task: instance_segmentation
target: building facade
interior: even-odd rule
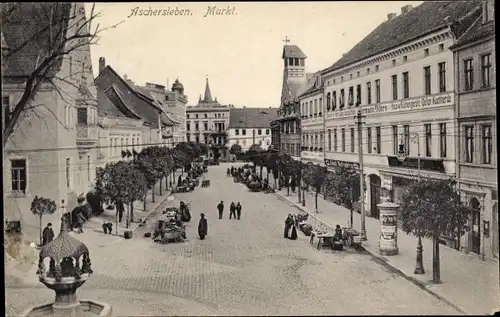
[[[298,46],[286,44],[283,48],[282,57],[284,65],[282,90],[279,113],[279,118],[272,125],[276,134],[277,128],[279,125],[279,151],[288,154],[295,160],[300,160],[300,140],[301,142],[300,131],[301,127],[300,120],[300,107],[298,97],[304,90],[308,80],[313,75],[306,73],[305,62],[307,57]],[[274,139],[277,139],[275,135]]]
[[[456,175],[455,156],[455,95],[453,78],[455,65],[452,52],[449,48],[457,37],[467,29],[477,17],[478,1],[462,2],[425,2],[417,7],[407,6],[403,7],[399,16],[393,13],[388,15],[388,20],[380,25],[333,65],[322,72],[324,87],[324,100],[329,100],[326,105],[325,129],[332,132],[332,138],[327,138],[325,164],[331,166],[342,164],[359,164],[358,151],[363,151],[365,181],[367,189],[363,198],[367,215],[378,218],[380,198],[382,189],[396,202],[400,202],[404,186],[419,175],[434,178],[446,178]],[[358,143],[358,121],[356,116],[359,111],[362,115],[361,125],[362,141]],[[402,28],[408,32],[399,32]]]
[[[324,115],[325,113],[323,97],[323,87],[321,74],[317,73],[308,80],[305,92],[298,97],[300,106],[301,130],[301,162],[308,163],[310,162],[317,165],[324,166],[324,150],[330,150],[328,149],[323,149],[325,143],[324,138],[325,134],[324,121]]]
[[[498,192],[496,135],[497,131],[496,112],[496,78],[494,1],[484,1],[481,16],[477,18],[473,25],[457,42],[453,47],[455,58],[455,83],[457,96],[456,103],[457,124],[458,128],[456,136],[457,152],[457,176],[459,187],[465,201],[472,209],[469,224],[470,231],[464,236],[461,244],[467,252],[471,252],[489,258],[498,259],[499,255]]]
[[[204,98],[199,97],[198,105],[186,107],[186,141],[201,143],[208,145],[209,150],[208,157],[213,158],[229,159],[229,155],[227,143],[228,137],[228,131],[230,111],[233,105],[223,105],[218,102],[217,98],[212,99],[209,83],[207,78],[206,83]]]
[[[55,63],[46,76],[52,82],[41,82],[40,87],[19,118],[15,123],[13,131],[4,147],[4,174],[3,178],[4,192],[4,216],[6,221],[19,221],[23,232],[27,238],[38,242],[40,219],[29,210],[35,196],[52,199],[57,203],[57,209],[54,214],[43,216],[43,227],[50,221],[58,231],[63,211],[73,209],[77,204],[77,196],[84,195],[91,189],[95,178],[96,146],[98,141],[97,130],[97,94],[93,84],[90,47],[84,46],[73,50],[66,56]],[[16,8],[9,17],[13,20],[2,26],[2,52],[15,49],[16,53],[2,62],[2,111],[3,127],[7,124],[16,105],[25,91],[25,82],[39,63],[48,57],[38,53],[54,34],[65,34],[68,38],[77,32],[78,25],[75,21],[82,21],[86,18],[83,3],[16,3]],[[51,19],[41,19],[41,15],[34,14],[34,6],[41,12],[52,12]],[[67,25],[54,21],[70,17]],[[53,34],[43,31],[48,25],[52,25]],[[89,32],[84,27],[78,32]],[[25,43],[25,47],[16,50]]]
[[[232,144],[237,144],[241,146],[242,152],[246,152],[253,144],[258,144],[262,149],[267,150],[270,148],[272,139],[271,138],[271,129],[270,122],[278,118],[278,108],[250,108],[244,107],[242,108],[230,108],[230,117],[228,129],[228,148],[231,149]]]
[[[125,153],[140,152],[144,147],[153,146],[173,146],[173,138],[172,127],[177,124],[153,97],[138,87],[129,79],[125,76],[121,77],[110,65],[106,65],[105,60],[102,56],[99,61],[99,74],[95,80],[99,98],[99,150],[100,166],[119,160],[133,159],[132,155],[124,158]]]
[[[185,129],[186,121],[186,106],[188,99],[184,92],[184,86],[177,78],[171,88],[172,89],[168,89],[164,86],[152,83],[147,83],[142,88],[148,91],[161,105],[164,110],[171,115],[172,118],[177,124],[172,127],[173,139],[173,144],[184,142],[186,138],[186,133]]]

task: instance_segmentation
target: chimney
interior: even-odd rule
[[[409,11],[413,9],[413,6],[412,5],[408,5],[401,8],[401,13],[404,14],[408,13]]]
[[[395,13],[391,13],[387,15],[388,19],[388,21],[390,21],[396,17],[398,15]]]
[[[488,0],[484,1],[482,5],[483,5],[482,12],[483,10],[482,19],[483,24],[488,22],[490,21],[494,21],[494,1],[492,0]]]
[[[99,60],[99,74],[103,72],[103,71],[106,66],[105,59],[104,57],[100,57]]]

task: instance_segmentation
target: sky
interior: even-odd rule
[[[285,37],[290,40],[289,44],[298,45],[307,56],[306,72],[315,72],[331,65],[386,19],[389,13],[401,14],[401,8],[406,5],[418,6],[422,1],[333,1],[329,2],[262,2],[244,3],[218,2],[110,3],[96,3],[94,12],[100,12],[96,21],[104,31],[100,33],[99,44],[91,47],[94,75],[97,76],[99,57],[105,57],[106,63],[121,75],[126,75],[137,84],[143,85],[147,82],[171,86],[177,78],[184,86],[188,99],[188,105],[196,104],[200,95],[204,93],[206,79],[208,75],[212,95],[222,104],[232,104],[238,107],[279,107],[283,73],[283,62],[281,58]],[[190,15],[139,16],[138,11],[150,9],[155,10],[189,10]],[[232,15],[205,15],[212,5],[218,9],[229,8]],[[92,6],[89,2],[86,6],[87,16]],[[120,22],[116,28],[108,28]]]

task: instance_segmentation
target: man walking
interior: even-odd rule
[[[208,229],[207,219],[206,219],[204,214],[202,213],[201,212],[201,217],[199,221],[198,229],[198,233],[201,240],[204,240],[205,236],[207,235]]]
[[[223,215],[223,211],[224,207],[223,201],[221,201],[217,206],[218,211],[219,215],[219,219],[222,219]]]
[[[44,229],[42,235],[42,245],[45,245],[49,243],[54,239],[55,235],[52,228],[52,224],[50,223],[48,223],[46,227]]]
[[[240,220],[242,207],[239,201],[236,206],[237,218],[239,220]]]
[[[233,216],[235,220],[236,218],[236,207],[234,203],[235,202],[231,202],[230,209],[230,214],[229,219],[232,219]]]

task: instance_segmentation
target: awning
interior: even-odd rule
[[[394,168],[387,169],[389,168],[379,168],[379,172],[388,175],[407,179],[414,180],[418,180],[418,172],[412,169]],[[420,176],[424,178],[445,179],[449,179],[447,178],[454,176],[442,173],[432,172],[421,170],[420,172]]]

